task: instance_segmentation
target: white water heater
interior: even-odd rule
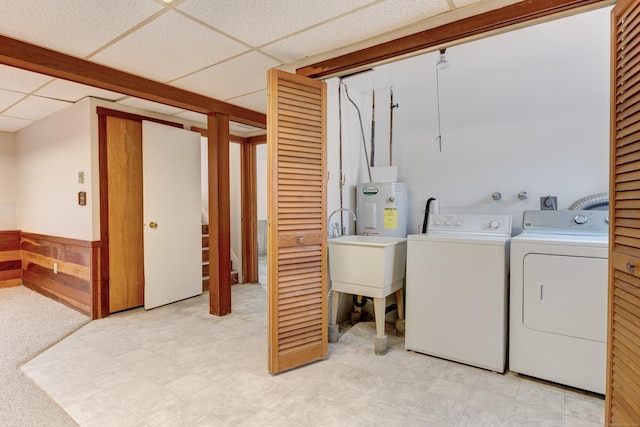
[[[364,183],[356,186],[356,231],[358,235],[374,235],[386,237],[407,237],[407,187],[405,183],[391,182],[383,183]]]

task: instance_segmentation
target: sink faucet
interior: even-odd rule
[[[355,221],[357,220],[356,215],[352,210],[345,208],[339,208],[334,211],[329,215],[328,222],[329,238],[341,237],[342,232],[337,221],[332,228],[331,224],[331,219],[333,215],[339,212],[347,212],[351,213],[353,220]]]

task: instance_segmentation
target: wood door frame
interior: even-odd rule
[[[257,235],[258,231],[257,184],[256,146],[260,144],[266,144],[266,135],[257,136],[246,138],[242,148],[241,160],[242,174],[242,204],[243,220],[242,224],[243,244],[244,257],[243,258],[243,276],[248,283],[255,283],[259,281],[258,264],[258,244]]]
[[[255,136],[246,138],[234,135],[229,135],[229,142],[241,144],[241,157],[240,161],[241,173],[241,229],[242,237],[241,250],[243,255],[242,260],[242,274],[245,283],[256,283],[258,279],[257,214],[257,181],[256,158],[256,145],[261,144],[266,144],[266,135]],[[198,132],[204,137],[208,137],[207,129],[198,127],[191,127],[192,131]]]
[[[115,117],[123,119],[141,122],[145,120],[151,121],[169,126],[183,128],[182,124],[148,117],[136,114],[100,107],[96,107],[96,113],[98,116],[98,148],[100,203],[100,236],[101,246],[100,250],[101,254],[100,260],[101,268],[101,273],[98,288],[94,290],[95,294],[93,297],[94,301],[99,301],[99,305],[94,312],[97,318],[107,317],[110,313],[109,300],[110,291],[109,286],[110,279],[109,272],[110,265],[109,254],[109,209],[108,184],[107,173],[108,169],[107,152],[107,128],[106,123],[107,117]]]

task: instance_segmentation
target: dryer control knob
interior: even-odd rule
[[[588,220],[586,216],[582,214],[579,214],[574,217],[574,222],[577,224],[585,224],[587,221]]]
[[[497,220],[492,220],[489,224],[489,228],[493,230],[496,230],[498,228],[499,224]]]

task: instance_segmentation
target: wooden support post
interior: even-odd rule
[[[230,236],[230,198],[229,143],[229,116],[222,114],[210,114],[208,118],[208,124],[207,128],[208,142],[209,223],[209,254],[210,276],[210,313],[217,316],[221,316],[231,313],[231,271]]]

